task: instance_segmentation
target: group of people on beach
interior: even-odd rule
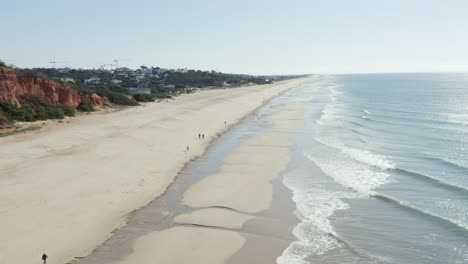
[[[199,139],[204,139],[205,137],[205,135],[201,133],[199,133],[198,136]],[[189,147],[187,144],[186,151],[189,151]],[[227,125],[227,121],[224,121],[224,124]]]
[[[200,133],[198,135],[199,140],[200,139],[204,139],[205,137],[205,135]],[[189,151],[190,148],[187,144],[186,151]]]

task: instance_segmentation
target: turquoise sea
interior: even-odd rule
[[[284,251],[277,263],[393,263],[398,264],[431,263],[468,263],[468,74],[450,73],[416,73],[412,74],[372,74],[323,76],[291,91],[289,97],[307,103],[306,127],[292,136],[295,144],[289,169],[283,174],[285,185],[292,190],[297,209],[295,213],[302,222],[293,229],[297,240]],[[324,173],[314,173],[318,168]]]

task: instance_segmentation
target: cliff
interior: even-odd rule
[[[44,98],[46,100],[52,104],[63,104],[75,108],[84,100],[90,100],[94,106],[100,106],[109,101],[95,94],[89,94],[81,93],[66,84],[62,84],[54,81],[41,79],[30,73],[17,72],[13,69],[3,68],[0,67],[0,101],[7,101],[20,106],[22,102],[22,97],[28,95],[32,95]]]

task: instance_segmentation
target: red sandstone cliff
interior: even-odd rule
[[[109,101],[95,94],[87,94],[81,93],[67,85],[49,80],[43,80],[32,74],[17,72],[11,69],[0,67],[0,101],[8,101],[17,105],[20,106],[22,96],[27,95],[32,95],[41,97],[53,104],[63,104],[75,108],[79,105],[81,101],[86,99],[91,101],[96,106],[100,106]]]

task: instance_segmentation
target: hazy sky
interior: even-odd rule
[[[0,32],[0,59],[21,67],[51,67],[50,61],[65,61],[56,66],[93,67],[112,62],[114,58],[127,59],[119,64],[134,68],[142,65],[175,68],[211,69],[228,72],[259,74],[304,73],[404,72],[411,71],[468,71],[468,0],[361,0],[325,0],[321,1],[305,0],[260,1],[252,0],[199,0],[195,1],[169,0],[141,0],[129,1],[107,0],[0,0],[0,16],[3,23]]]

